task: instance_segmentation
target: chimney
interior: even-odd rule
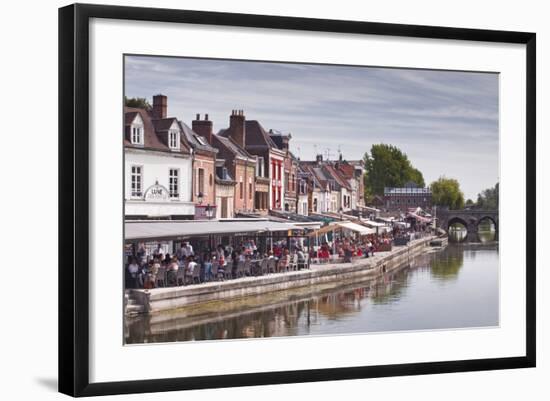
[[[323,158],[322,154],[317,154],[316,157],[316,161],[318,164],[322,163],[323,159]]]
[[[244,148],[246,143],[245,140],[246,136],[245,127],[245,116],[243,110],[233,110],[230,119],[230,128],[229,126],[230,133],[230,137],[239,145]]]
[[[208,114],[205,114],[205,119],[203,120],[200,119],[200,114],[196,114],[196,119],[192,121],[192,130],[199,135],[204,137],[208,142],[210,144],[212,144],[213,126],[212,121],[208,120]]]
[[[162,119],[167,117],[167,97],[161,94],[160,94],[153,96],[153,119]]]

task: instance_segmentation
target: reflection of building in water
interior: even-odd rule
[[[332,294],[318,298],[318,302],[317,309],[319,313],[331,319],[334,319],[344,315],[357,312],[361,310],[361,303],[360,301],[366,298],[366,291],[364,287],[360,289]]]

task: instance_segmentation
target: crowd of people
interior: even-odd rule
[[[236,278],[246,275],[263,275],[266,271],[261,269],[262,261],[269,260],[270,272],[277,273],[307,267],[311,261],[322,263],[338,260],[348,263],[354,259],[372,257],[377,252],[390,251],[394,240],[411,240],[423,234],[418,228],[406,230],[395,227],[392,231],[379,234],[372,234],[355,238],[347,237],[340,237],[316,246],[304,247],[302,242],[295,239],[274,241],[267,250],[260,250],[254,240],[243,240],[237,245],[219,245],[215,248],[196,252],[190,242],[183,242],[173,255],[166,253],[160,243],[153,252],[147,252],[143,243],[128,259],[125,271],[126,288],[154,288],[160,285],[173,286]],[[244,265],[248,266],[245,270],[239,269]]]
[[[184,285],[190,283],[200,283],[220,279],[237,278],[243,275],[263,275],[260,265],[262,260],[272,260],[273,272],[281,272],[290,270],[292,264],[302,267],[307,267],[307,256],[301,246],[297,245],[291,250],[280,243],[275,243],[272,250],[261,253],[253,240],[242,241],[238,247],[218,245],[215,250],[208,250],[196,254],[190,242],[184,242],[173,256],[164,252],[160,244],[151,255],[147,255],[144,247],[140,246],[135,255],[128,258],[125,279],[127,288],[154,288],[162,284],[166,286]],[[253,265],[248,270],[240,272],[238,268],[240,264]],[[159,278],[159,274],[166,275]]]
[[[317,258],[320,263],[327,262],[333,257],[337,257],[347,263],[351,262],[353,258],[366,258],[374,256],[375,252],[391,250],[391,245],[393,238],[392,234],[388,233],[384,233],[380,235],[376,234],[372,234],[355,239],[351,238],[346,238],[336,239],[332,245],[325,241],[316,251],[312,249],[310,253],[312,258]]]

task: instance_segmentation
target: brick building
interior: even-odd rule
[[[216,135],[212,136],[212,145],[219,150],[219,157],[224,160],[225,165],[230,175],[235,182],[234,203],[234,209],[235,213],[249,213],[254,211],[255,193],[255,189],[257,162],[256,157],[248,153],[245,149],[246,134],[245,119],[244,113],[240,110],[233,110],[230,119],[230,124],[229,128],[222,130]]]
[[[193,150],[193,175],[192,180],[193,191],[192,198],[195,203],[195,219],[204,219],[217,214],[216,210],[218,206],[216,203],[215,166],[218,150],[210,145],[212,134],[213,136],[213,124],[208,118],[208,114],[205,114],[205,118],[201,121],[200,114],[196,114],[196,119],[192,121],[192,129],[189,129],[185,124],[181,123],[183,132],[184,132],[187,140]]]
[[[430,188],[421,188],[412,182],[407,182],[404,187],[388,187],[384,188],[384,194],[383,199],[385,208],[389,210],[397,210],[406,211],[410,208],[414,208],[419,207],[423,209],[431,208],[432,204],[432,194]]]
[[[291,134],[284,134],[276,132],[273,130],[268,131],[271,139],[279,149],[284,152],[284,156],[283,167],[284,171],[283,178],[284,197],[283,210],[297,213],[297,182],[298,178],[297,175],[298,161],[294,155],[290,151],[289,142],[292,137]]]
[[[237,111],[238,117],[242,117],[244,123],[243,146],[247,153],[257,158],[257,170],[256,181],[258,185],[256,189],[257,193],[255,201],[255,209],[266,214],[268,209],[281,210],[284,204],[284,191],[283,187],[284,177],[284,170],[283,166],[285,158],[285,151],[282,150],[274,143],[269,134],[257,120],[246,120],[243,111]],[[219,136],[228,137],[232,135],[230,129],[220,131]]]

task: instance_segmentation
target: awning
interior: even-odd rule
[[[161,239],[174,239],[206,236],[210,235],[267,232],[278,232],[292,230],[303,230],[305,227],[300,227],[290,223],[284,223],[262,220],[230,221],[129,221],[125,222],[125,241]]]
[[[351,222],[337,222],[336,225],[340,226],[347,229],[360,233],[361,235],[365,235],[372,234],[376,233],[376,230]]]
[[[356,205],[360,208],[367,210],[376,212],[380,212],[380,209],[379,209],[372,207],[364,206],[360,205]]]
[[[431,222],[431,218],[427,218],[416,214],[414,213],[410,213],[409,211],[408,215],[415,218],[417,220],[421,222],[427,223]]]
[[[381,223],[369,220],[361,220],[361,224],[362,223],[371,227],[382,227],[387,226],[383,223]]]

